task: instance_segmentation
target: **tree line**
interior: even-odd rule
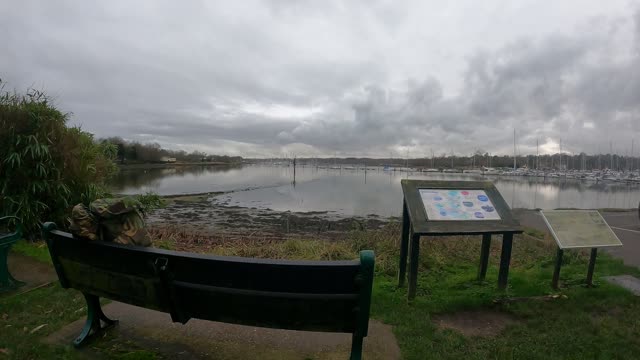
[[[296,158],[298,164],[315,164],[327,166],[336,165],[351,165],[358,164],[370,166],[416,167],[425,168],[448,169],[448,168],[463,169],[487,167],[500,168],[514,168],[514,157],[507,155],[491,155],[487,153],[478,153],[469,156],[443,155],[430,157],[412,158],[407,159],[390,157],[386,158],[350,157]],[[557,154],[533,155],[519,155],[515,157],[515,167],[520,168],[526,167],[530,169],[549,170],[602,170],[607,169],[619,171],[627,171],[640,169],[640,158],[615,154],[565,154],[555,153]],[[293,161],[288,158],[274,158],[270,159],[261,159],[260,161],[274,162]]]
[[[166,162],[170,159],[174,159],[181,162],[207,162],[238,163],[243,161],[241,156],[213,155],[199,151],[187,152],[183,150],[163,149],[159,143],[142,143],[134,141],[128,141],[120,137],[110,137],[108,138],[100,139],[100,142],[112,144],[116,149],[116,157],[118,162],[122,164],[129,163],[143,163]]]

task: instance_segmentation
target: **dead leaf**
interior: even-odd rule
[[[30,331],[30,334],[32,334],[41,329],[47,325],[49,324],[43,324],[41,325],[40,325]]]
[[[0,354],[3,354],[8,356],[10,354],[9,349],[5,348],[0,348]]]

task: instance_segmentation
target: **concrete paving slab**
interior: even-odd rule
[[[119,319],[120,323],[108,332],[109,336],[93,340],[97,343],[107,341],[106,347],[119,343],[133,343],[136,347],[152,351],[167,358],[184,359],[319,359],[347,359],[350,350],[351,334],[295,331],[244,326],[193,319],[186,324],[172,323],[168,314],[113,301],[104,307],[105,314],[112,319]],[[369,335],[364,341],[364,358],[386,360],[400,359],[400,351],[390,326],[376,321],[370,321]],[[84,323],[84,318],[68,325],[45,339],[46,343],[69,344],[79,333]],[[83,352],[88,358],[97,357],[90,345]]]
[[[616,284],[625,288],[629,290],[636,295],[640,297],[640,279],[630,275],[621,275],[615,276],[604,277],[605,280],[611,283]]]

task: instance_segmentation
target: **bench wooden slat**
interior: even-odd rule
[[[196,288],[176,288],[179,307],[182,311],[183,316],[214,321],[228,322],[246,325],[297,330],[343,332],[354,332],[356,328],[356,311],[357,301],[353,299],[310,299],[243,296],[236,294],[211,293],[205,290]]]
[[[256,290],[239,289],[204,285],[180,281],[174,281],[173,283],[175,286],[199,290],[203,290],[212,293],[216,293],[228,295],[248,296],[270,298],[282,298],[308,300],[358,300],[358,294],[337,294],[315,293],[295,293],[275,292],[271,292]]]

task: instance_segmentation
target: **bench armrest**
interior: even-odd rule
[[[16,228],[14,232],[10,233],[0,234],[0,245],[12,244],[13,243],[21,238],[23,233],[22,226],[18,217],[14,216],[5,216],[0,218],[0,222],[7,221],[11,219],[16,219]]]
[[[375,255],[372,250],[364,250],[360,252],[360,271],[358,275],[358,281],[360,285],[360,293],[357,319],[358,327],[357,325],[356,335],[366,337],[368,333],[368,325],[370,313],[370,308],[372,296],[372,290],[374,274]]]

